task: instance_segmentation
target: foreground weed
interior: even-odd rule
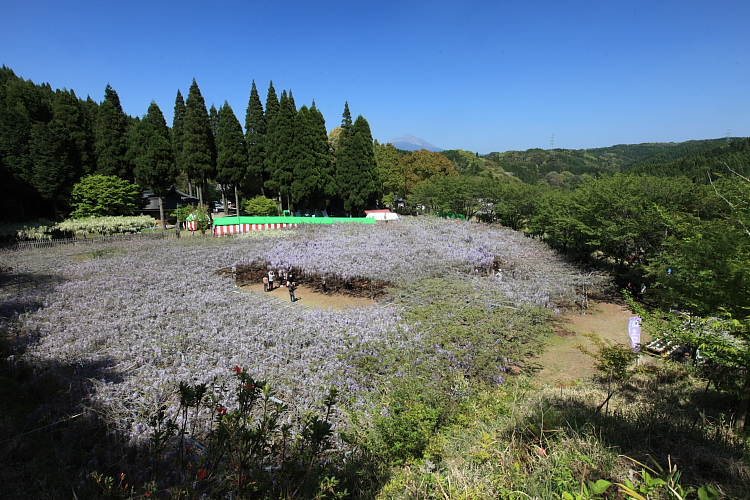
[[[238,366],[234,370],[236,408],[230,409],[221,402],[220,395],[224,393],[223,387],[215,394],[211,394],[207,384],[192,385],[180,383],[178,391],[180,398],[179,423],[166,417],[164,409],[160,409],[151,421],[150,457],[152,462],[151,481],[140,488],[141,493],[125,482],[124,474],[114,478],[95,473],[93,477],[107,498],[147,498],[159,495],[182,499],[203,498],[299,498],[336,499],[345,497],[348,493],[339,486],[338,472],[327,459],[332,449],[332,413],[337,400],[337,390],[331,389],[323,401],[324,415],[309,413],[294,419],[269,383],[256,380]],[[208,433],[202,436],[196,433],[196,422],[202,407],[213,411],[213,423]]]
[[[622,483],[616,483],[620,488],[620,492],[628,498],[639,500],[659,499],[678,500],[686,500],[690,494],[697,492],[699,500],[718,500],[719,496],[718,491],[709,485],[704,485],[696,489],[684,487],[681,483],[681,473],[677,468],[676,464],[672,464],[671,459],[668,459],[668,467],[666,471],[653,458],[649,456],[654,468],[649,467],[627,456],[623,457],[641,466],[641,472],[642,484],[636,485],[627,479]]]

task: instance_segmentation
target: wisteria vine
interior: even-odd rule
[[[108,253],[88,256],[65,248],[3,254],[4,264],[42,270],[58,277],[53,286],[22,291],[17,300],[33,296],[33,309],[6,319],[27,341],[24,362],[42,367],[51,364],[79,367],[78,374],[94,383],[89,404],[108,418],[112,426],[137,442],[148,438],[148,419],[162,404],[174,409],[174,388],[179,382],[202,383],[225,380],[234,366],[243,366],[251,376],[272,382],[285,402],[297,413],[315,406],[327,386],[337,386],[355,402],[365,400],[378,375],[365,373],[352,363],[352,353],[372,345],[393,350],[413,349],[429,337],[416,325],[405,323],[404,307],[409,307],[408,301],[348,310],[304,309],[269,299],[262,294],[236,293],[232,281],[216,272],[219,267],[262,262],[273,268],[299,269],[308,274],[371,278],[396,284],[448,275],[482,282],[491,295],[514,304],[554,308],[562,301],[576,300],[575,284],[585,277],[541,244],[509,230],[457,221],[422,218],[374,226],[352,225],[316,226],[233,239],[187,238],[177,241],[129,242]],[[441,349],[437,355],[448,358],[462,355]]]

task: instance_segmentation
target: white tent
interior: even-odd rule
[[[366,218],[374,219],[378,221],[384,221],[399,220],[399,214],[387,211],[370,211],[370,213],[367,213]]]

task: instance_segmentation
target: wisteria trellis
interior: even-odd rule
[[[359,345],[387,341],[395,348],[420,342],[419,327],[402,324],[402,306],[378,306],[345,310],[309,310],[269,301],[261,294],[236,294],[231,281],[215,272],[219,267],[263,262],[274,268],[298,269],[307,274],[370,278],[398,284],[421,277],[459,274],[476,279],[482,275],[489,292],[514,303],[554,307],[562,300],[570,300],[582,275],[541,244],[511,230],[457,221],[423,218],[373,226],[350,225],[318,226],[232,239],[184,238],[180,241],[151,241],[131,244],[102,258],[74,261],[63,248],[35,254],[4,254],[6,265],[41,267],[64,278],[50,290],[27,290],[18,300],[43,306],[14,319],[32,340],[24,358],[41,366],[51,363],[79,366],[94,383],[90,404],[107,416],[113,426],[137,442],[147,436],[146,418],[161,404],[172,401],[177,382],[206,382],[227,377],[233,366],[243,366],[254,377],[271,381],[293,410],[303,411],[319,401],[323,385],[335,385],[356,398],[366,398],[367,389],[345,356]],[[500,277],[492,267],[496,261],[502,269]]]

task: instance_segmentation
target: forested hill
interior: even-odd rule
[[[750,139],[737,138],[698,140],[677,143],[649,143],[629,145],[615,145],[610,147],[575,150],[563,149],[544,150],[540,149],[531,149],[524,151],[493,152],[482,157],[496,166],[498,171],[511,172],[524,182],[533,183],[553,173],[569,172],[576,176],[587,174],[594,176],[604,173],[630,171],[660,176],[684,176],[694,179],[703,179],[707,170],[715,172],[726,171],[725,163],[733,169],[744,172],[750,162]]]
[[[750,138],[736,139],[728,143],[721,141],[708,148],[692,147],[688,145],[674,152],[679,154],[669,154],[672,152],[666,152],[648,157],[631,165],[629,171],[657,176],[666,176],[670,177],[683,176],[700,183],[708,182],[708,173],[717,174],[728,174],[730,169],[743,175],[750,175]],[[714,141],[702,141],[708,143]]]

